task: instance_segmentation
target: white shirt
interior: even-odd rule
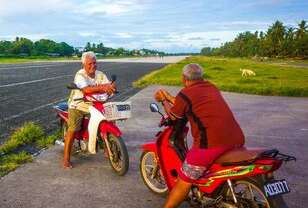
[[[81,89],[85,87],[91,86],[95,86],[101,84],[106,84],[110,83],[110,82],[107,77],[103,72],[96,70],[95,73],[95,77],[93,78],[89,77],[84,69],[80,69],[76,74],[74,79],[74,83],[78,86],[77,87]],[[70,108],[78,108],[79,105],[80,107],[85,104],[85,102],[81,100],[76,100],[76,101],[73,99],[78,99],[83,98],[83,92],[79,90],[72,90],[68,101],[69,107]]]

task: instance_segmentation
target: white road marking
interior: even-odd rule
[[[34,68],[49,67],[62,66],[65,64],[49,64],[47,65],[34,65],[20,66],[16,66],[16,65],[8,67],[1,67],[0,65],[0,70],[3,69],[21,69]]]
[[[53,77],[42,79],[29,81],[23,82],[14,83],[5,85],[1,85],[0,88],[11,87],[21,85],[33,83],[40,82],[44,81],[57,79],[67,77],[71,77],[74,75],[64,75],[60,76]]]
[[[3,119],[3,121],[6,121],[17,118],[24,115],[35,111],[49,106],[52,105],[56,104],[57,103],[62,102],[68,99],[66,98],[62,99],[61,99],[54,102],[39,106],[30,110],[25,111],[15,115],[8,117]]]

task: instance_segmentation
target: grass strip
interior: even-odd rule
[[[44,137],[45,136],[44,131],[42,127],[32,122],[27,122],[20,128],[15,131],[4,144],[0,146],[0,153],[4,153],[7,154],[11,152],[24,145],[32,143]]]
[[[26,122],[22,127],[17,129],[9,138],[5,143],[0,146],[0,177],[1,177],[14,170],[23,164],[32,161],[32,155],[24,151],[22,151],[22,147],[26,145],[34,145],[41,149],[49,147],[54,144],[56,139],[60,138],[61,133],[59,131],[51,135],[46,136],[42,127],[32,122]]]
[[[14,170],[23,164],[32,161],[32,157],[29,153],[23,152],[19,152],[21,153],[12,154],[0,157],[0,177],[1,177],[9,173],[9,172]]]
[[[198,63],[205,69],[204,78],[216,84],[218,88],[224,91],[243,93],[263,95],[288,96],[308,97],[308,68],[302,67],[298,67],[275,65],[269,62],[267,63],[245,58],[206,57],[204,56],[193,56],[185,59],[178,63],[168,65],[161,69],[146,75],[132,84],[136,87],[144,87],[153,84],[169,85],[182,86],[181,75],[183,66],[189,63]],[[256,74],[256,76],[244,77],[241,76],[240,68],[253,70]],[[291,64],[294,62],[286,60],[285,62]]]

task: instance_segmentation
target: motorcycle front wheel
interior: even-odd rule
[[[129,158],[127,149],[122,137],[116,137],[113,135],[109,134],[107,139],[108,139],[109,146],[110,148],[111,154],[109,154],[109,161],[111,166],[116,173],[121,176],[125,175],[128,170],[129,166]]]
[[[143,180],[146,186],[153,192],[159,195],[165,196],[168,192],[168,188],[166,184],[163,176],[161,172],[159,164],[157,162],[156,157],[154,152],[144,151],[141,156],[140,161],[140,172]]]
[[[250,177],[233,181],[233,187],[236,197],[238,200],[238,205],[236,205],[240,208],[288,208],[288,207],[283,199],[281,195],[276,196],[270,198],[266,197],[263,186],[266,183],[267,179],[263,176],[260,176],[256,177]],[[224,191],[224,198],[228,200],[228,201],[232,201],[233,200],[232,195],[230,188],[226,185]]]

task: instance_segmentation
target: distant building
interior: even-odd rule
[[[78,50],[78,52],[84,52],[85,48],[83,47],[76,47],[74,48]]]
[[[47,56],[52,57],[59,57],[61,55],[58,53],[45,53]]]

